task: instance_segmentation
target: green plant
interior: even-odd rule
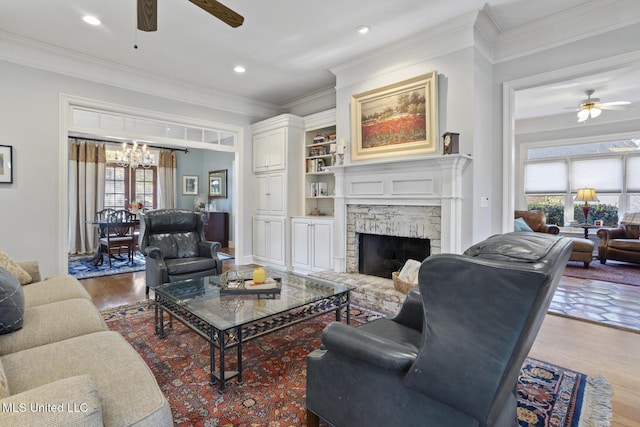
[[[528,210],[540,210],[545,213],[546,219],[547,224],[552,224],[560,226],[564,226],[564,207],[560,201],[560,197],[546,197],[542,200],[528,203]]]

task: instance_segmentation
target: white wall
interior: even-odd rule
[[[244,140],[240,142],[241,161],[240,168],[247,167],[250,172],[250,147],[251,134],[249,126],[252,118],[162,98],[11,63],[0,60],[0,90],[2,101],[0,105],[0,144],[14,146],[14,184],[0,184],[0,247],[17,260],[34,259],[39,261],[44,277],[64,271],[66,256],[59,248],[61,212],[66,212],[66,200],[60,200],[61,173],[66,170],[66,159],[61,158],[59,146],[60,96],[64,94],[152,111],[239,126],[244,129]],[[241,192],[243,200],[238,203],[253,203],[250,191]],[[243,238],[246,250],[251,250],[251,235]],[[250,224],[250,216],[244,220]]]

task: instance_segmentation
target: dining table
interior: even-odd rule
[[[98,233],[99,239],[106,237],[109,230],[118,227],[125,227],[128,225],[132,226],[134,230],[139,228],[139,220],[137,217],[135,220],[129,221],[110,221],[107,219],[86,221],[86,223],[93,226],[98,229]],[[94,266],[102,265],[104,253],[102,249],[102,245],[98,243],[97,247],[91,261]],[[115,259],[120,259],[116,256],[112,255]]]

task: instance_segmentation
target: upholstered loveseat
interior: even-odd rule
[[[85,289],[74,277],[64,274],[41,280],[37,262],[17,263],[32,277],[32,283],[21,286],[17,279],[5,269],[0,268],[0,280],[3,292],[2,304],[22,304],[22,317],[15,330],[9,332],[3,323],[0,338],[0,425],[23,426],[47,425],[52,426],[173,426],[171,410],[152,373],[144,361],[120,334],[109,330]],[[14,299],[9,303],[8,295]],[[2,310],[10,309],[3,305]]]

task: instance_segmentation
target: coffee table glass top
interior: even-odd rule
[[[353,289],[349,286],[312,277],[266,269],[269,284],[253,286],[246,282],[244,290],[233,285],[237,283],[231,283],[227,289],[223,289],[225,279],[224,275],[206,277],[164,284],[154,289],[158,295],[186,309],[219,330],[224,330],[249,323],[294,309],[325,298],[345,293]],[[252,270],[241,271],[242,276],[246,279],[252,278]]]

